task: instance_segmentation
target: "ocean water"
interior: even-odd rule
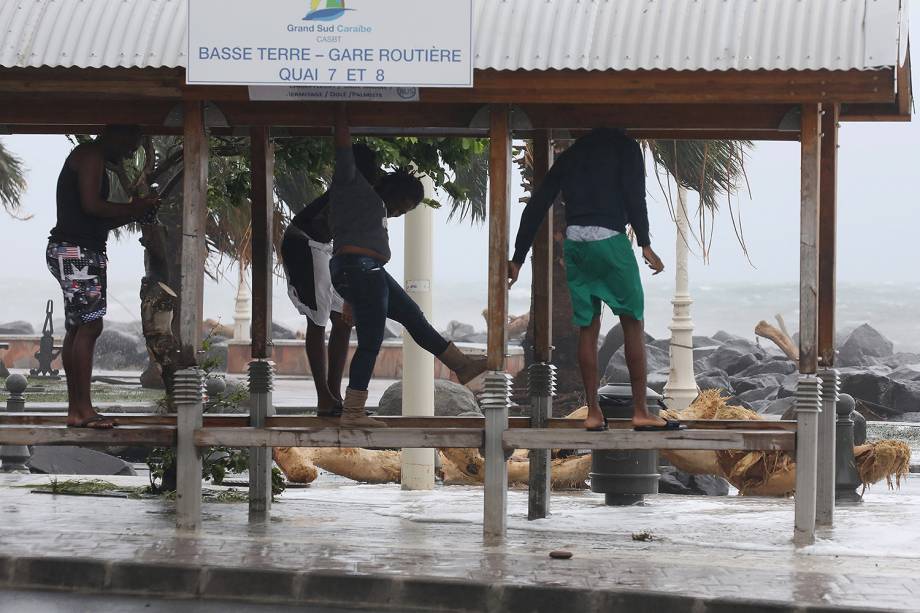
[[[791,333],[798,329],[798,287],[794,284],[723,283],[690,287],[694,302],[691,308],[696,334],[709,335],[721,330],[753,339],[754,328],[761,319],[775,324],[774,316],[781,313]],[[920,352],[920,285],[842,283],[838,287],[837,330],[844,333],[863,323],[869,323],[894,342],[896,351]],[[55,321],[63,320],[61,297],[49,276],[41,279],[8,277],[0,282],[0,322],[27,320],[40,332],[44,316],[44,305],[49,298],[55,301]],[[485,321],[481,313],[487,306],[487,289],[484,280],[480,282],[451,283],[435,279],[433,320],[437,329],[444,329],[452,319],[473,325],[478,330],[485,330]],[[646,284],[646,328],[656,338],[667,338],[672,309],[673,283]],[[115,321],[133,321],[138,319],[139,306],[138,289],[135,282],[113,279],[109,289],[109,319]],[[226,281],[206,283],[205,317],[232,324],[236,289],[234,284]],[[295,331],[305,329],[305,319],[295,311],[287,297],[284,285],[279,280],[274,287],[274,319]],[[510,313],[523,314],[529,309],[530,291],[527,285],[513,287],[510,296]],[[608,310],[604,316],[604,331],[616,322],[613,316]]]

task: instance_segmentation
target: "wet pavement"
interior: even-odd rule
[[[896,492],[877,485],[860,505],[838,508],[836,527],[823,531],[817,545],[799,550],[791,545],[793,510],[792,500],[653,496],[642,507],[604,507],[602,495],[580,492],[554,495],[552,518],[533,522],[526,521],[526,491],[509,493],[509,534],[504,544],[484,543],[481,531],[482,493],[478,488],[441,487],[431,492],[404,492],[397,485],[369,486],[331,481],[283,493],[266,521],[249,523],[245,504],[204,504],[204,529],[196,536],[180,535],[173,529],[173,504],[166,501],[40,495],[9,485],[42,482],[42,476],[0,476],[0,556],[7,556],[5,572],[0,559],[0,586],[8,576],[12,588],[39,571],[34,558],[104,561],[93,589],[107,589],[123,565],[179,566],[189,572],[212,569],[190,580],[189,594],[205,597],[271,597],[274,584],[281,599],[302,598],[320,605],[364,604],[376,609],[397,610],[434,590],[444,601],[428,610],[518,610],[510,603],[521,602],[520,610],[548,610],[555,602],[614,603],[631,594],[658,611],[786,610],[840,606],[856,610],[920,610],[920,483],[913,479]],[[559,548],[573,552],[571,560],[552,560],[548,553]],[[255,569],[276,571],[259,584]],[[138,478],[110,478],[112,482],[142,484]],[[358,578],[365,593],[352,590]],[[239,582],[228,569],[240,569]]]

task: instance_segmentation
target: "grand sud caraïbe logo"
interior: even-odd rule
[[[348,11],[355,10],[345,8],[345,0],[311,0],[311,9],[302,20],[307,21],[334,21],[340,18]]]

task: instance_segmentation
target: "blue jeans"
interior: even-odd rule
[[[445,351],[449,344],[429,323],[419,307],[385,270],[382,263],[370,257],[356,254],[335,255],[330,263],[333,286],[352,308],[358,341],[357,349],[351,361],[349,375],[349,388],[362,391],[367,390],[384,336],[386,319],[392,319],[402,324],[418,345],[434,355],[439,355]]]

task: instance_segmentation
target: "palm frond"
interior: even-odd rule
[[[738,192],[742,184],[750,191],[745,168],[747,153],[754,145],[749,141],[669,140],[649,140],[642,143],[645,150],[650,152],[655,163],[657,178],[673,219],[675,206],[671,188],[671,178],[683,189],[696,192],[700,198],[697,210],[697,229],[691,233],[697,244],[701,246],[704,260],[708,260],[720,195],[725,195],[729,209],[729,215],[738,241],[746,257],[748,256],[740,210],[733,205],[732,196]],[[658,169],[665,172],[667,183],[667,190],[663,184]]]
[[[0,141],[0,206],[10,215],[19,219],[28,219],[19,215],[22,201],[22,197],[27,185],[25,173],[21,160],[11,152]]]
[[[447,220],[456,220],[461,223],[468,218],[471,223],[482,222],[486,219],[489,161],[488,150],[483,150],[471,155],[469,159],[462,163],[458,163],[453,166],[453,179],[444,187],[451,196],[451,212]]]

